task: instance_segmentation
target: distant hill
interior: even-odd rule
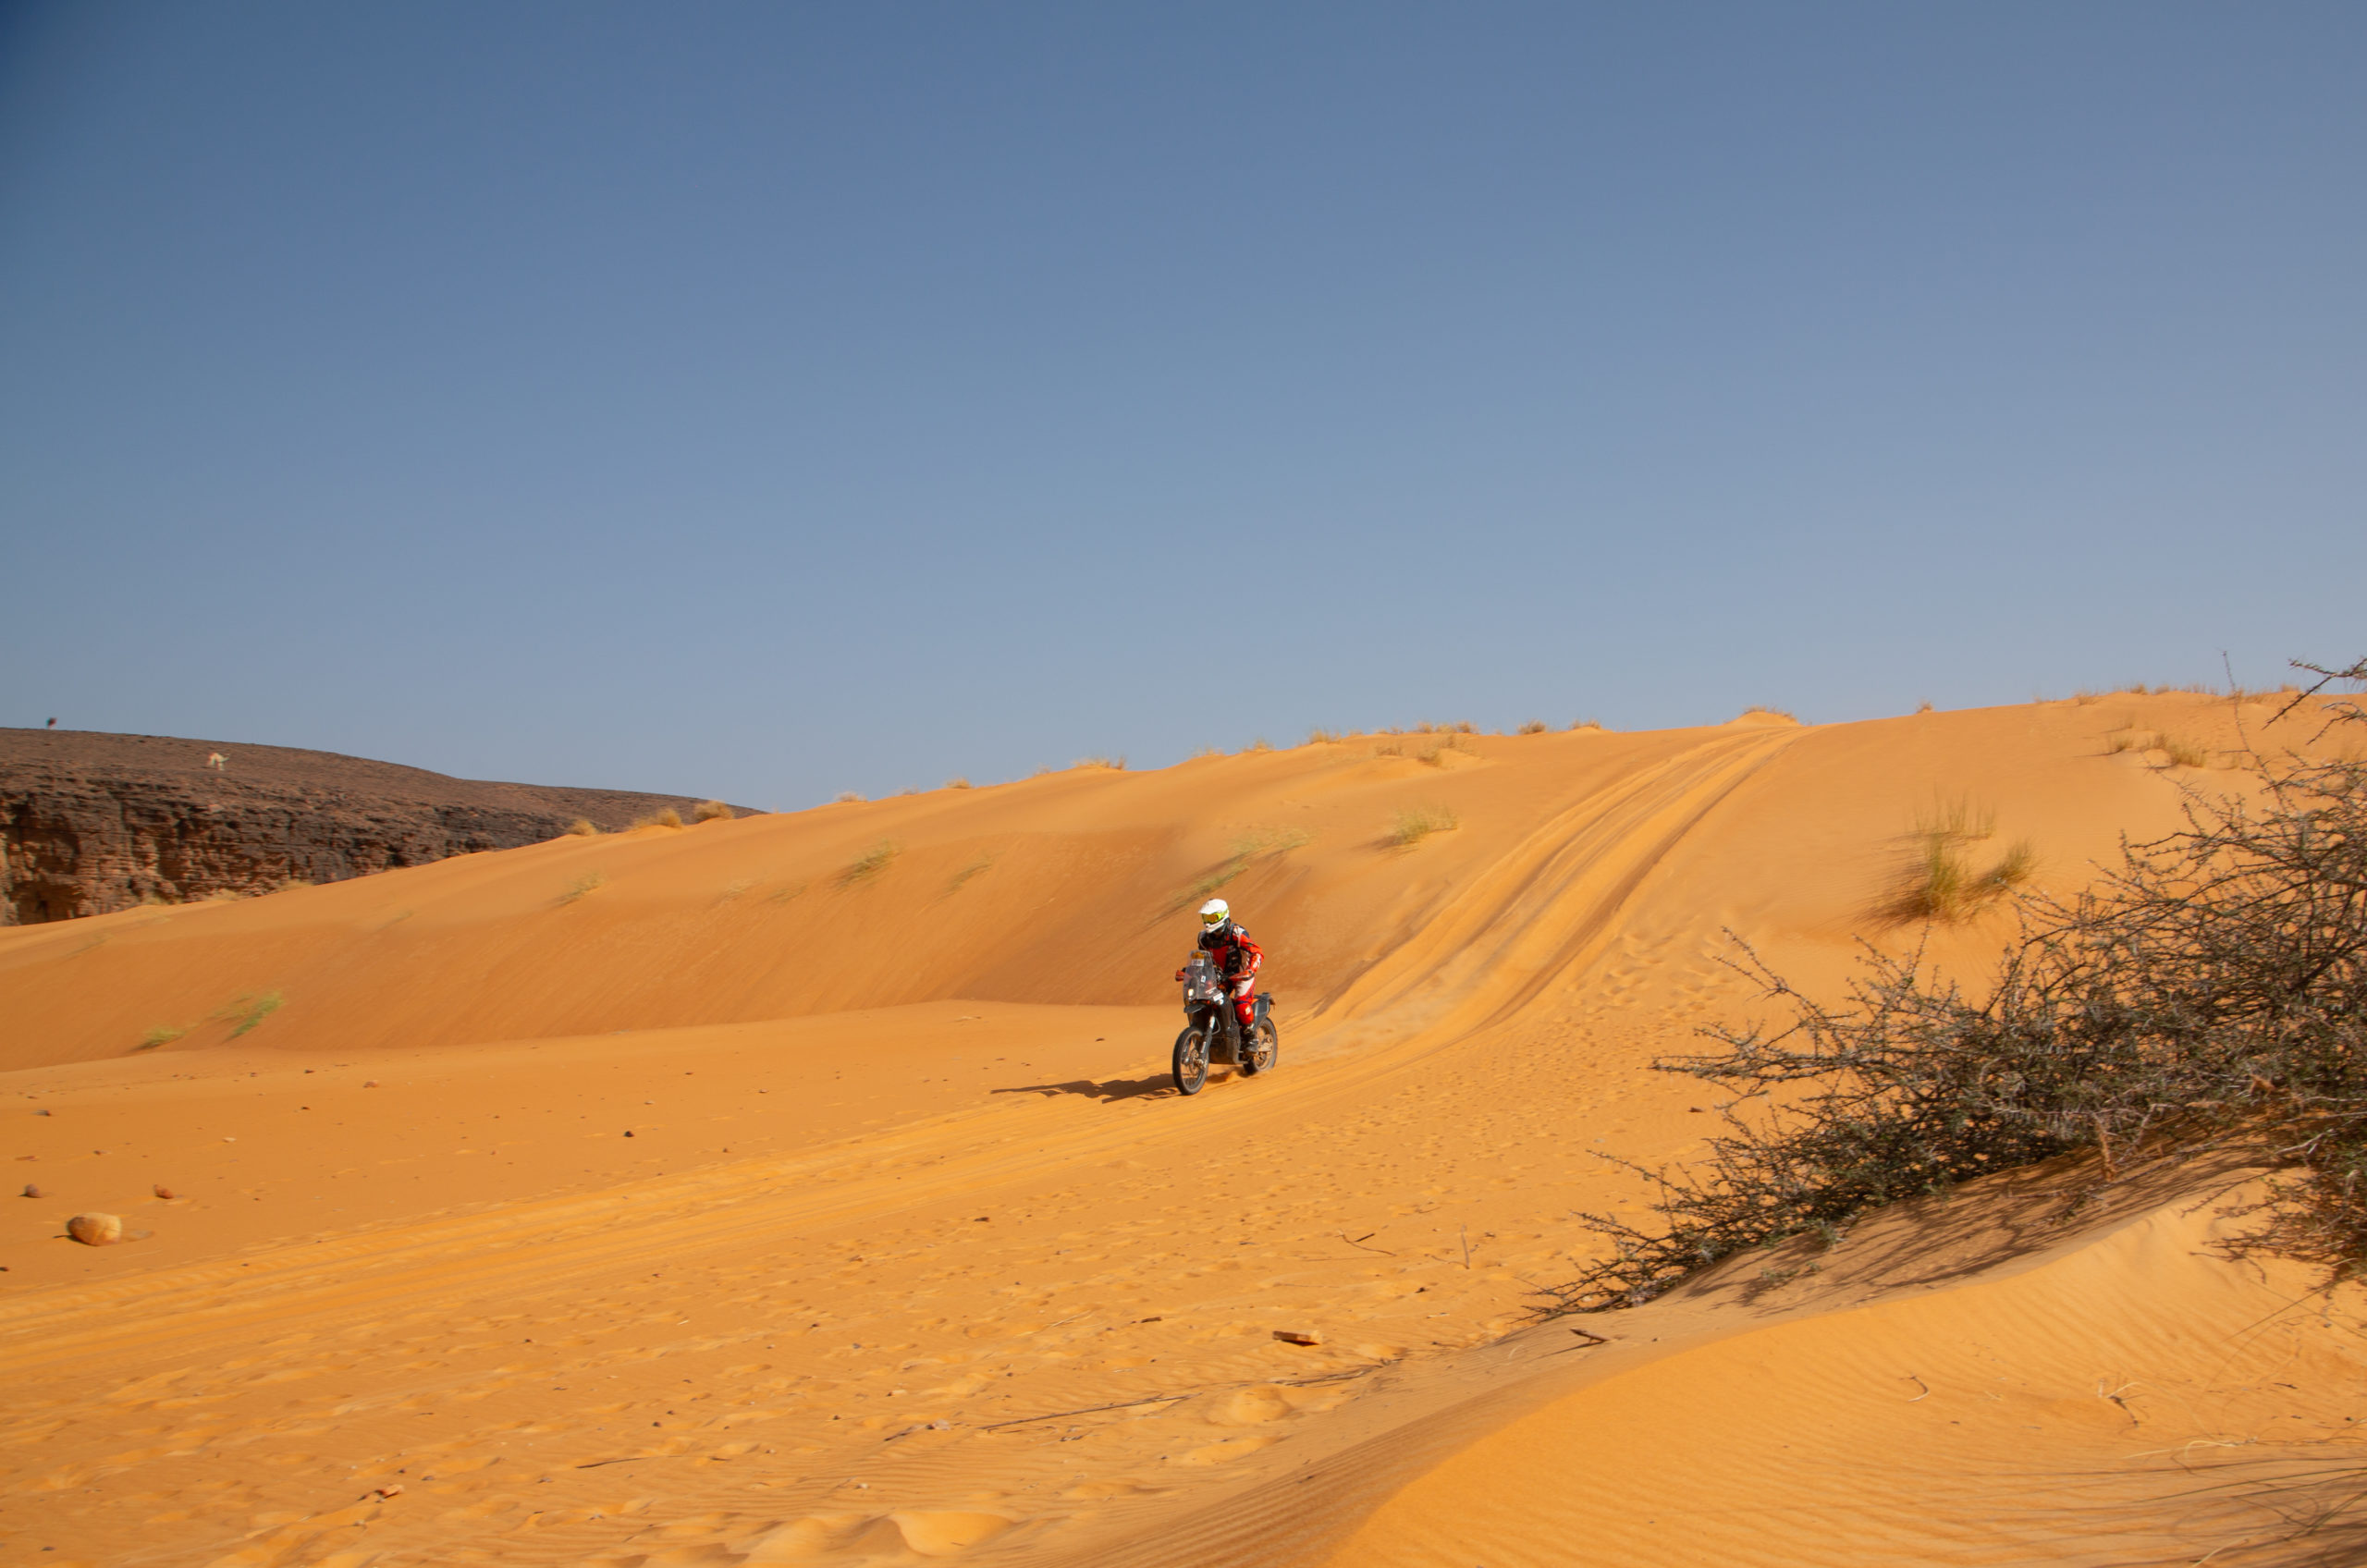
[[[328,882],[477,851],[509,848],[556,837],[579,816],[607,831],[668,807],[689,816],[696,798],[461,779],[414,767],[310,750],[154,736],[0,728],[0,925],[33,924],[108,912],[141,902],[264,891],[292,882]]]

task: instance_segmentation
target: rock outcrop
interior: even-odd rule
[[[0,729],[0,925],[31,924],[109,912],[135,904],[266,891],[291,882],[323,882],[553,838],[580,817],[607,831],[669,807],[688,819],[696,803],[693,798],[460,779],[408,766],[306,750],[107,733]]]

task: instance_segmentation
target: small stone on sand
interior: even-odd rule
[[[97,1246],[110,1244],[122,1238],[123,1225],[120,1218],[109,1214],[92,1212],[75,1216],[67,1221],[67,1230],[71,1239],[87,1245]]]
[[[166,1185],[160,1183],[153,1186],[153,1191],[155,1197],[164,1200],[173,1200],[177,1195],[175,1190]]]
[[[22,1190],[22,1196],[29,1198],[39,1198],[44,1195],[43,1191],[37,1183],[27,1183]]]

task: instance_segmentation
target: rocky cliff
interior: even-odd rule
[[[0,728],[0,925],[30,924],[104,913],[139,903],[264,891],[292,881],[321,882],[550,839],[581,817],[607,831],[668,807],[689,817],[696,803],[692,798],[459,779],[406,766],[306,750],[147,736]]]

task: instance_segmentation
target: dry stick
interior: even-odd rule
[[[1341,1239],[1348,1244],[1368,1251],[1392,1256],[1396,1256],[1393,1251],[1365,1246],[1364,1243],[1379,1232],[1367,1232],[1365,1238],[1354,1239],[1346,1238],[1343,1231],[1340,1233]]]
[[[1467,1227],[1459,1225],[1459,1234],[1461,1238],[1463,1256],[1463,1266],[1467,1272],[1470,1268],[1470,1252],[1467,1234]]]
[[[1035,1417],[1021,1418],[980,1425],[977,1430],[989,1430],[1014,1426],[1057,1420],[1069,1416],[1160,1403],[1171,1403],[1191,1397],[1193,1391],[1164,1396],[1152,1396],[1112,1403],[1049,1414]]]
[[[598,1461],[574,1465],[578,1469],[587,1469],[625,1463],[635,1463],[658,1459],[685,1457],[681,1455],[655,1455],[653,1456],[636,1456]]]

